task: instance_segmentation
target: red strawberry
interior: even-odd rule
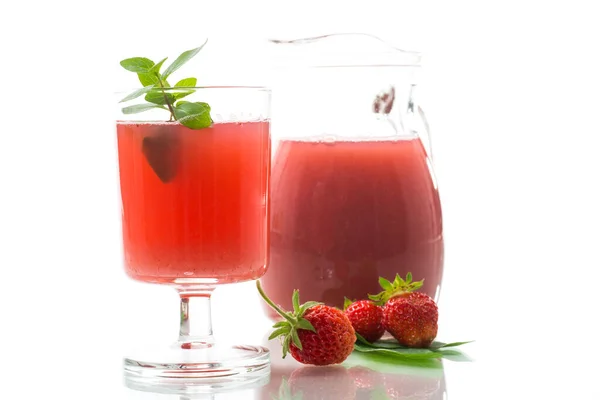
[[[270,335],[269,340],[281,336],[283,340],[283,358],[289,351],[297,361],[305,364],[326,365],[341,363],[348,357],[353,350],[356,337],[351,323],[343,311],[317,302],[309,302],[299,305],[299,290],[294,290],[292,300],[294,312],[285,312],[268,298],[262,289],[259,280],[256,287],[263,298],[284,320],[276,323],[273,327],[275,331]]]
[[[379,304],[385,304],[383,312],[383,327],[401,344],[409,347],[428,348],[437,335],[438,309],[434,300],[425,293],[413,292],[422,286],[423,281],[412,282],[412,275],[408,273],[405,281],[397,274],[393,283],[381,277],[379,281],[384,291],[376,295],[370,295],[369,298]]]
[[[354,329],[359,334],[366,340],[370,342],[374,342],[380,339],[383,335],[385,331],[382,323],[383,313],[382,308],[377,305],[372,301],[368,300],[362,300],[354,302],[346,298],[344,305],[344,310]]]

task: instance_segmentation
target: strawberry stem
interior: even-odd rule
[[[297,323],[297,321],[291,317],[290,316],[289,314],[285,312],[269,298],[263,290],[262,288],[259,280],[257,280],[256,283],[257,288],[262,298],[280,315],[284,318],[291,323]]]

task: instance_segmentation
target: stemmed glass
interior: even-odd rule
[[[261,87],[204,87],[200,88],[165,88],[165,96],[186,97],[186,101],[200,101],[210,104],[211,127],[195,130],[169,120],[169,113],[162,107],[145,109],[135,104],[140,99],[120,104],[117,120],[117,134],[120,186],[122,205],[122,233],[125,269],[128,276],[135,280],[172,286],[181,297],[179,340],[170,346],[149,349],[124,360],[125,376],[128,381],[145,384],[182,384],[217,388],[260,380],[269,374],[269,354],[267,348],[252,345],[228,346],[215,342],[212,331],[210,301],[212,292],[217,285],[258,279],[266,272],[268,249],[268,195],[270,152],[270,91]]]

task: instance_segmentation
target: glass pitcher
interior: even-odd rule
[[[378,277],[393,280],[396,274],[405,275],[411,271],[414,280],[424,279],[423,291],[437,300],[442,278],[443,256],[442,216],[439,195],[432,167],[430,143],[426,120],[414,100],[415,81],[420,61],[420,54],[396,49],[374,36],[362,34],[337,34],[288,41],[271,40],[274,56],[272,119],[273,150],[271,192],[271,240],[269,269],[261,280],[266,293],[277,303],[291,310],[292,289],[299,289],[301,301],[320,301],[332,306],[342,307],[345,298],[361,299],[380,291]]]

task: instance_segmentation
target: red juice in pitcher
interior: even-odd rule
[[[269,122],[217,123],[206,129],[193,130],[174,122],[156,123],[119,122],[117,126],[125,265],[127,274],[136,280],[164,283],[177,283],[192,279],[205,279],[207,283],[222,283],[257,279],[265,272],[268,253],[268,220],[266,198],[270,159]]]
[[[420,140],[416,137],[389,140],[319,141],[282,140],[275,155],[272,171],[271,210],[271,249],[269,270],[261,280],[265,291],[274,301],[290,310],[292,289],[300,289],[301,301],[316,300],[341,308],[345,296],[352,299],[362,299],[381,290],[377,282],[380,276],[392,280],[398,272],[403,278],[407,272],[412,272],[414,280],[424,279],[423,291],[435,298],[442,279],[443,257],[442,218],[439,196],[428,157]]]

